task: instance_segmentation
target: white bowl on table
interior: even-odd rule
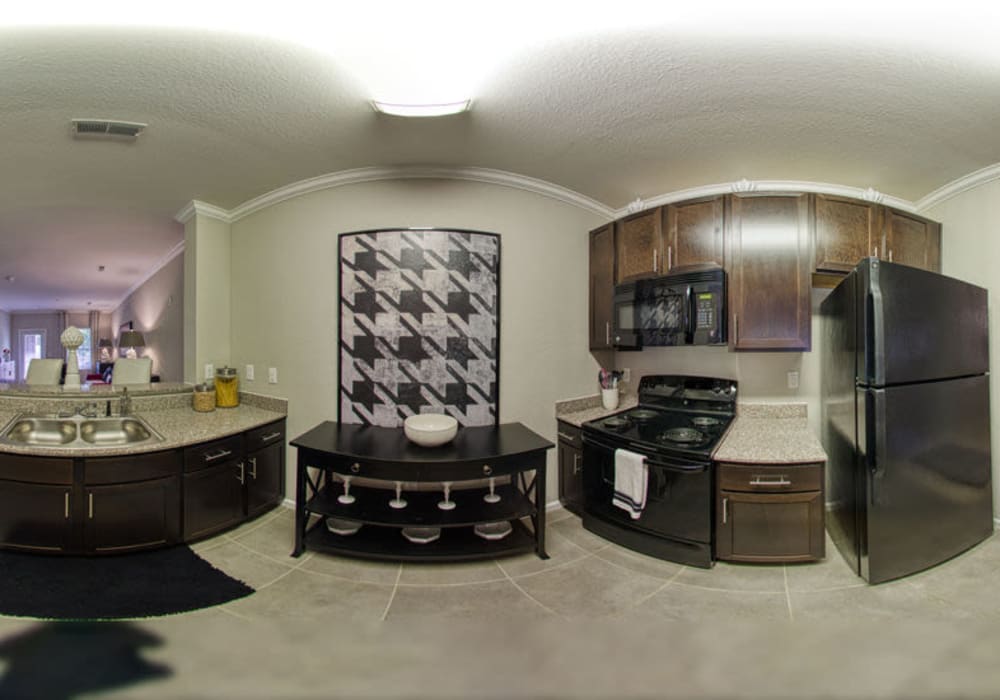
[[[404,422],[404,433],[409,440],[421,446],[430,447],[442,445],[453,439],[457,433],[458,423],[454,417],[443,414],[425,413],[408,417]]]

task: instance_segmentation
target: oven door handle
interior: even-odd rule
[[[630,450],[644,456],[648,465],[661,469],[692,474],[706,472],[710,467],[712,462],[689,462],[659,457],[653,457],[644,449],[634,449],[639,447],[631,443],[625,443],[625,446],[616,446],[585,434],[583,440],[585,444],[589,443],[596,448],[612,452],[616,449],[634,448]]]

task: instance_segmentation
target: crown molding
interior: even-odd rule
[[[953,197],[992,181],[1000,179],[1000,163],[996,163],[954,180],[935,190],[918,200],[915,204],[917,211],[925,211],[944,202]]]
[[[886,195],[871,188],[862,188],[818,182],[781,180],[762,180],[752,181],[745,178],[734,182],[713,184],[680,190],[656,196],[647,200],[635,200],[625,207],[613,212],[611,218],[618,219],[631,213],[659,206],[687,200],[733,193],[798,192],[808,192],[841,196],[881,203],[898,209],[916,213],[917,207],[912,201]]]
[[[197,214],[203,216],[220,220],[226,223],[232,223],[231,213],[219,207],[203,202],[196,200],[192,200],[174,215],[174,219],[180,223],[185,224]]]
[[[181,241],[168,251],[146,274],[127,289],[123,295],[108,313],[113,313],[118,310],[133,293],[150,279],[165,266],[184,251],[185,243],[182,239]]]
[[[404,167],[367,167],[337,172],[297,182],[277,189],[243,203],[228,213],[229,221],[234,222],[256,212],[284,201],[310,193],[327,189],[375,181],[409,179],[442,179],[463,180],[498,185],[531,192],[584,209],[603,217],[612,218],[613,210],[600,202],[568,189],[549,182],[505,171],[483,168],[465,167],[408,166]]]

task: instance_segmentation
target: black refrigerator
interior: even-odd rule
[[[827,531],[846,560],[869,584],[890,580],[936,565],[990,536],[993,528],[990,437],[987,293],[984,288],[916,268],[866,257],[820,304],[822,331],[821,361],[823,443],[828,456],[826,475]]]

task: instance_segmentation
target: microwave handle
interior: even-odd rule
[[[689,283],[686,288],[685,294],[686,298],[687,327],[686,336],[686,343],[693,344],[695,335],[697,315],[693,306],[693,300],[692,287]]]

